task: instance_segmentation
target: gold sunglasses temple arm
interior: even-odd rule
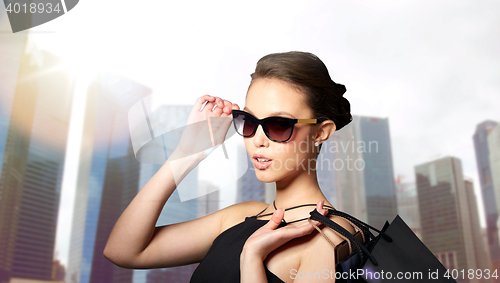
[[[313,124],[317,123],[317,119],[297,119],[297,123],[304,123]]]

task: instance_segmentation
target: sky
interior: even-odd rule
[[[85,78],[105,69],[124,75],[153,89],[154,108],[164,104],[193,104],[198,97],[208,93],[235,102],[243,109],[246,90],[257,60],[270,53],[295,50],[313,52],[326,64],[333,80],[346,86],[346,98],[351,102],[351,114],[389,118],[394,173],[404,175],[403,182],[415,181],[414,166],[440,157],[451,155],[461,159],[465,177],[472,177],[478,197],[479,185],[472,137],[477,124],[486,120],[500,121],[500,32],[500,1],[255,1],[243,3],[236,1],[167,1],[83,0],[66,15],[30,30],[30,39],[40,47],[56,53]],[[67,172],[64,178],[56,248],[62,261],[67,261],[78,150],[84,102],[83,98],[85,82],[80,82],[81,86],[75,99],[66,163]]]

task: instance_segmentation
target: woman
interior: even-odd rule
[[[205,158],[206,154],[202,152],[194,154],[198,131],[185,131],[176,150],[169,159],[181,156],[184,163],[171,168],[172,162],[167,161],[136,196],[115,224],[104,251],[104,256],[117,265],[128,268],[154,268],[169,267],[201,262],[192,277],[191,282],[334,282],[335,265],[332,246],[306,220],[314,207],[325,216],[328,211],[322,206],[331,206],[320,189],[316,175],[316,159],[323,142],[352,120],[349,102],[342,96],[346,88],[332,81],[326,67],[320,59],[313,54],[302,52],[287,52],[267,55],[259,60],[248,90],[243,111],[235,104],[217,97],[206,95],[198,99],[188,119],[188,124],[202,121],[210,117],[229,117],[240,135],[244,136],[247,152],[253,163],[256,176],[261,182],[276,182],[276,200],[271,204],[252,201],[236,204],[195,220],[159,227],[154,226],[165,203],[176,188],[176,184]],[[321,230],[336,244],[342,242],[341,238],[330,230],[320,226]],[[223,138],[231,123],[224,123],[218,128],[210,129]],[[331,216],[333,220],[354,234],[354,228],[343,219]],[[282,117],[270,119],[266,117]]]

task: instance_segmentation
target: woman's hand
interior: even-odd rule
[[[263,263],[268,254],[292,239],[304,236],[311,233],[315,228],[307,221],[298,225],[293,224],[277,229],[284,216],[284,210],[280,208],[274,212],[273,216],[267,223],[252,234],[247,240],[240,256],[240,260],[241,282],[263,283],[267,281]],[[316,207],[317,211],[323,215],[327,215],[327,210],[323,208],[324,201],[319,201]],[[321,224],[316,221],[312,221],[317,227]]]
[[[188,118],[187,125],[184,130],[180,141],[176,149],[179,158],[194,155],[200,155],[202,160],[206,157],[203,151],[209,148],[222,143],[232,122],[232,109],[239,110],[239,106],[221,98],[208,95],[204,95],[196,100],[196,102]],[[220,117],[227,117],[227,119],[216,119]],[[202,105],[207,102],[201,111]]]
[[[257,256],[263,261],[269,253],[281,246],[292,239],[304,236],[311,233],[315,228],[311,226],[309,222],[305,221],[300,224],[290,224],[277,230],[277,228],[281,223],[284,216],[284,209],[277,209],[274,213],[268,223],[267,223],[252,234],[247,240],[243,248],[243,252],[251,253],[255,256]],[[327,210],[323,208],[324,201],[319,201],[316,207],[317,211],[323,215],[327,215]],[[317,227],[321,224],[316,221],[312,221]]]

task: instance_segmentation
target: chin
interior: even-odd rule
[[[268,170],[261,170],[253,168],[255,169],[255,173],[258,180],[265,183],[270,183],[274,182],[278,179],[275,173]],[[262,172],[259,172],[260,171]]]
[[[263,177],[265,176],[260,176],[259,178],[259,174],[256,174],[258,180],[264,183],[271,183],[276,181],[276,179],[272,178],[268,178],[267,176]]]

